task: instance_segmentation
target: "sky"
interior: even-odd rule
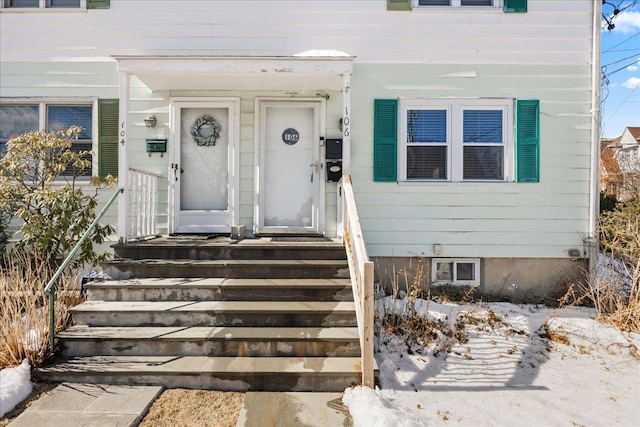
[[[609,31],[605,21],[601,42],[601,63],[603,67],[603,81],[609,83],[602,86],[602,137],[614,138],[620,136],[626,127],[640,127],[640,2],[636,0],[635,5],[624,10],[613,18],[614,29]],[[603,13],[610,15],[614,12],[611,4],[621,9],[634,3],[634,0],[607,0],[608,3],[603,5]]]

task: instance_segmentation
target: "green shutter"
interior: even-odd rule
[[[504,5],[503,9],[505,13],[527,13],[527,0],[504,0]]]
[[[86,3],[86,8],[89,9],[108,9],[110,6],[110,0],[87,0]]]
[[[516,125],[516,141],[515,145],[516,155],[516,182],[540,182],[540,126],[539,121],[540,113],[539,100],[516,100],[516,115],[515,119]]]
[[[398,11],[408,11],[412,10],[411,4],[411,0],[387,0],[387,10]]]
[[[115,177],[118,177],[118,134],[119,112],[119,103],[118,99],[98,99],[98,106],[98,173],[101,178],[109,174]]]
[[[397,107],[398,101],[394,99],[386,100],[379,99],[374,101],[374,181],[391,182],[397,181]]]

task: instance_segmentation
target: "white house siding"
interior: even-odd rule
[[[566,249],[582,247],[582,240],[589,229],[589,203],[592,55],[592,0],[529,0],[528,14],[503,13],[501,8],[423,9],[406,12],[386,11],[386,0],[189,1],[112,0],[109,10],[72,11],[42,10],[0,10],[0,80],[2,97],[118,97],[118,78],[114,56],[137,55],[289,56],[312,49],[336,49],[355,56],[351,88],[351,171],[368,249],[373,256],[432,256],[434,243],[442,245],[442,256],[481,257],[567,258]],[[373,99],[401,97],[490,97],[541,100],[541,183],[414,183],[410,184],[374,183],[372,168]],[[168,127],[170,96],[234,96],[241,98],[240,223],[251,224],[253,213],[254,157],[254,97],[259,96],[293,96],[287,93],[229,91],[207,92],[154,92],[132,77],[129,130],[130,165],[167,176],[167,156],[147,155],[143,142],[152,132],[143,126],[143,117],[152,113],[158,117],[158,127]],[[327,105],[327,137],[336,137],[341,94],[334,93]],[[160,184],[160,231],[167,229],[166,189]],[[335,215],[335,185],[327,184],[327,215]],[[327,230],[335,233],[335,219],[328,219]]]

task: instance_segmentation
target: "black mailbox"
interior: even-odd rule
[[[329,182],[338,182],[342,177],[342,147],[343,139],[327,139],[325,142],[326,173],[328,183]]]
[[[325,157],[328,161],[330,159],[333,160],[342,160],[342,147],[343,139],[326,139],[325,144],[326,149],[325,152]]]

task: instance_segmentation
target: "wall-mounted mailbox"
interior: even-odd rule
[[[165,153],[167,149],[167,139],[146,139],[146,151],[149,153]]]
[[[327,182],[338,182],[342,177],[342,147],[343,139],[326,139],[325,144],[326,172]]]
[[[342,177],[342,160],[326,160],[326,170],[327,182],[338,182]]]
[[[325,157],[328,161],[329,159],[333,160],[337,160],[342,159],[342,151],[343,153],[342,147],[343,139],[327,139],[325,142]]]

